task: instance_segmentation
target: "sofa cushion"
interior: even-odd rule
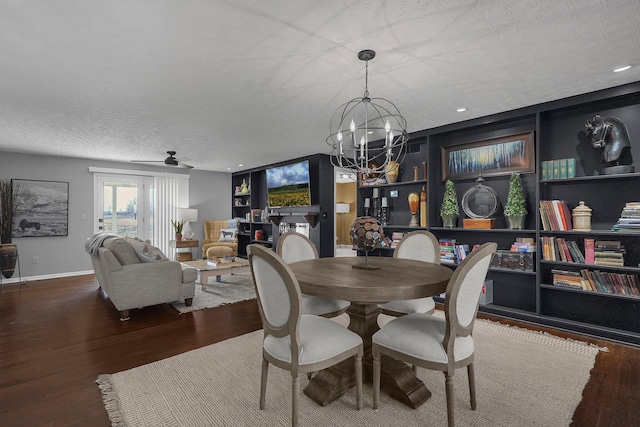
[[[123,265],[140,264],[141,262],[140,258],[137,255],[131,244],[124,239],[119,237],[106,239],[103,243],[103,247],[104,247],[112,251],[117,260]]]
[[[228,228],[226,229],[221,229],[219,238],[218,242],[234,242],[236,237],[237,231],[237,229],[233,228]]]
[[[162,251],[158,248],[152,245],[148,242],[143,241],[137,238],[125,237],[126,241],[131,245],[139,258],[143,262],[150,262],[167,261],[168,259]]]

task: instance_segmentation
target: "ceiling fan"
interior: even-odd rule
[[[170,156],[163,160],[133,160],[130,162],[137,163],[164,163],[164,165],[174,167],[178,167],[190,169],[194,167],[193,166],[177,161],[179,160],[175,157],[176,151],[167,151],[167,153]]]

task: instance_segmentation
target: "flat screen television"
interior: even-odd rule
[[[311,205],[310,190],[309,161],[304,161],[298,163],[266,169],[268,203],[270,207],[301,206],[307,206]]]

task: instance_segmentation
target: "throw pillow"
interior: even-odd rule
[[[229,228],[227,229],[221,229],[220,235],[219,238],[219,242],[234,242],[236,237],[237,232],[237,228]]]
[[[139,259],[143,262],[148,262],[167,261],[168,259],[165,255],[159,248],[155,247],[149,243],[139,240],[141,239],[127,237],[126,240],[130,243]]]
[[[139,264],[141,261],[136,252],[128,240],[118,237],[113,237],[111,238],[107,238],[103,243],[103,247],[104,247],[112,251],[114,255],[121,265]]]

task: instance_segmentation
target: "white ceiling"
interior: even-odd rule
[[[256,1],[252,0],[55,0],[0,0],[0,150],[123,161],[166,158],[166,150],[177,150],[177,158],[202,170],[221,171],[245,169],[330,150],[325,142],[332,113],[341,103],[362,95],[364,88],[364,65],[355,54],[365,48],[375,49],[377,56],[369,64],[369,94],[393,100],[407,120],[411,132],[640,80],[640,4],[638,0],[371,0],[367,1],[323,0]],[[627,63],[637,65],[625,73],[612,73],[610,69]],[[457,107],[467,107],[466,113],[455,113]]]

